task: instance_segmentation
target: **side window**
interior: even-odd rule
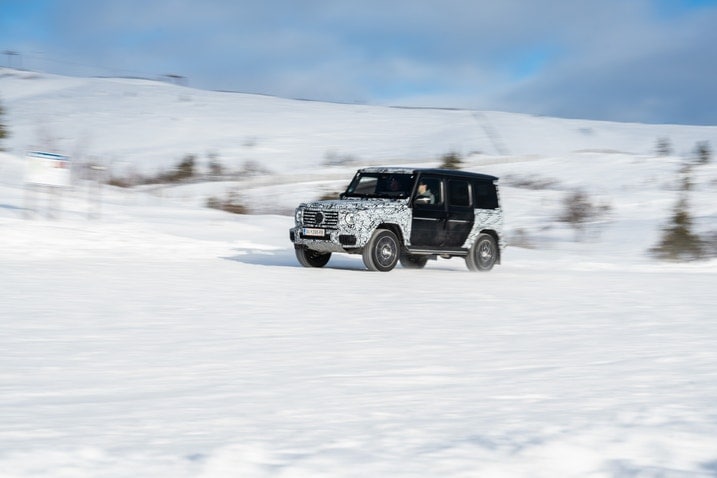
[[[499,207],[496,187],[491,181],[476,181],[474,185],[475,195],[475,200],[476,208],[483,209],[496,209]]]
[[[448,183],[448,192],[449,204],[450,206],[471,207],[470,186],[468,181],[460,180],[450,180]]]
[[[414,200],[414,204],[419,205],[439,205],[443,203],[443,191],[441,185],[441,179],[433,177],[421,177],[419,180]]]

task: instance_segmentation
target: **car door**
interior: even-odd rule
[[[434,176],[422,176],[417,179],[418,183],[412,202],[413,212],[410,241],[412,246],[425,247],[438,247],[442,245],[445,239],[445,227],[447,216],[444,198],[444,186],[441,178]],[[422,182],[426,187],[428,193],[420,196],[419,192]]]
[[[472,190],[470,181],[466,179],[455,178],[447,179],[447,215],[445,239],[443,246],[448,247],[460,247],[466,240],[474,224],[474,211],[472,199]]]

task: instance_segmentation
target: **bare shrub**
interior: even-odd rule
[[[330,192],[326,192],[319,197],[319,200],[332,200],[339,199],[341,193],[336,191],[328,191]]]
[[[9,132],[5,125],[3,123],[4,110],[1,102],[0,104],[0,141],[5,139],[9,136]],[[2,146],[0,143],[0,151],[3,151]]]
[[[695,148],[694,153],[696,160],[699,164],[706,164],[710,162],[712,156],[712,152],[709,141],[701,141],[696,144]]]
[[[195,175],[196,159],[194,155],[188,154],[179,162],[177,166],[167,173],[160,175],[160,178],[164,179],[164,182],[178,182],[192,178]]]
[[[463,162],[461,157],[458,153],[454,152],[450,152],[442,156],[441,161],[441,168],[455,170],[461,169]]]
[[[244,164],[240,172],[240,173],[248,176],[252,176],[267,175],[271,174],[271,170],[270,170],[257,161],[253,160],[247,160]]]
[[[196,166],[196,157],[191,154],[187,154],[174,166],[167,170],[160,170],[154,175],[148,176],[133,172],[124,176],[120,176],[113,174],[110,175],[106,182],[110,185],[127,188],[139,185],[159,184],[184,182],[195,178],[198,174]]]
[[[560,183],[556,179],[536,177],[537,176],[528,177],[508,175],[501,178],[501,183],[513,187],[534,190],[556,189]]]
[[[612,208],[606,203],[599,204],[593,201],[585,191],[578,189],[567,194],[563,200],[563,211],[559,217],[558,220],[569,224],[575,230],[577,235],[581,235],[584,231],[587,224],[594,222],[608,214]]]
[[[207,167],[208,173],[211,177],[216,178],[221,177],[224,173],[224,167],[219,158],[219,153],[212,151],[207,154]]]
[[[531,249],[535,248],[533,241],[528,232],[523,228],[518,228],[511,234],[507,241],[511,246],[524,248]]]
[[[323,164],[329,166],[341,166],[353,164],[357,162],[357,159],[353,155],[347,154],[342,154],[332,150],[326,152],[324,156],[324,160]]]
[[[242,199],[238,191],[231,190],[227,192],[226,196],[222,198],[212,197],[207,198],[205,205],[209,208],[216,209],[235,214],[249,214],[249,209],[242,203]]]
[[[667,137],[659,137],[656,142],[655,150],[657,155],[663,157],[672,155],[673,149],[671,140]]]
[[[714,230],[707,233],[704,238],[705,252],[708,257],[717,257],[717,230]]]
[[[107,185],[123,188],[130,188],[134,186],[134,185],[128,178],[116,176],[110,176],[106,183]]]

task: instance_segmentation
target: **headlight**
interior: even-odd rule
[[[295,210],[295,219],[296,225],[301,225],[303,220],[303,208],[300,207]]]
[[[350,212],[345,212],[347,213],[343,213],[341,217],[342,217],[344,223],[350,226],[353,226],[355,221],[355,217],[354,213]]]

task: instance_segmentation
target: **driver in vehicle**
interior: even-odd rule
[[[424,181],[420,181],[417,191],[416,202],[422,204],[435,204],[435,197],[428,187]]]

